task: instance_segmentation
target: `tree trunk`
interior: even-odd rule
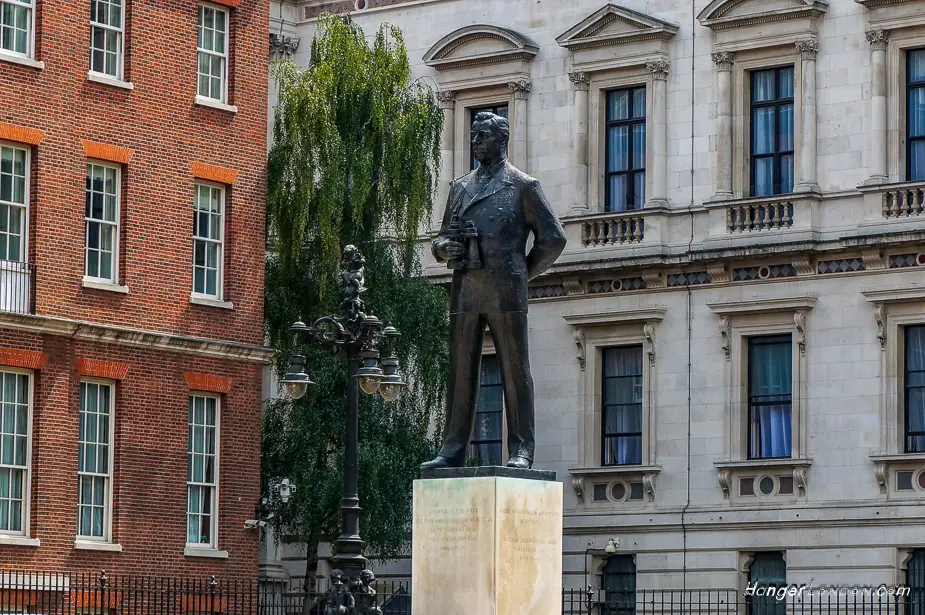
[[[303,595],[303,615],[310,615],[316,593],[315,581],[314,576],[317,571],[318,557],[317,558],[318,546],[318,539],[314,537],[307,541],[305,562],[306,566],[303,581],[302,591]]]

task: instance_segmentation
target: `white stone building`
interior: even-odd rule
[[[537,398],[537,466],[555,470],[565,483],[565,588],[635,583],[638,588],[742,588],[749,578],[837,584],[924,582],[925,539],[925,368],[925,141],[925,18],[923,0],[695,0],[691,4],[658,0],[514,0],[306,1],[273,5],[271,31],[304,41],[292,57],[303,66],[318,12],[348,6],[368,35],[386,21],[403,28],[415,75],[431,79],[445,108],[443,189],[434,216],[439,222],[448,181],[469,171],[468,129],[473,109],[493,108],[509,115],[511,128],[510,159],[538,179],[566,228],[570,244],[554,268],[531,289],[531,358]],[[449,280],[444,266],[427,268],[435,280]],[[609,539],[619,542],[614,559],[603,556]]]

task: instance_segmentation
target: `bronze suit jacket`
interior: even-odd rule
[[[471,220],[477,228],[482,268],[454,270],[451,294],[451,313],[527,312],[527,281],[541,274],[554,263],[565,247],[566,241],[563,229],[551,208],[537,180],[520,171],[504,160],[493,169],[491,180],[486,183],[478,181],[476,170],[452,182],[448,197],[441,230],[433,245],[435,256],[440,243],[447,240],[451,220],[457,207],[462,221]],[[525,251],[530,232],[534,234],[534,242],[529,254]]]

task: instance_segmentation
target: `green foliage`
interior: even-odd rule
[[[419,464],[435,453],[435,441],[427,432],[442,404],[446,374],[447,313],[445,291],[422,279],[419,257],[419,230],[429,225],[440,154],[443,115],[430,88],[411,82],[407,55],[400,30],[385,24],[370,45],[359,28],[347,18],[324,16],[312,43],[309,67],[303,72],[287,61],[274,66],[280,92],[268,165],[268,225],[278,241],[278,255],[268,256],[266,276],[266,318],[268,341],[277,351],[280,374],[292,349],[288,327],[299,317],[309,324],[322,315],[339,312],[340,295],[336,281],[342,247],[356,244],[366,258],[366,309],[403,333],[396,348],[404,374],[412,384],[395,404],[386,404],[377,397],[360,395],[360,435],[359,452],[361,527],[368,554],[385,560],[401,553],[410,537],[410,492]],[[288,506],[276,507],[274,521],[280,533],[310,543],[335,539],[339,529],[338,509],[342,487],[346,384],[346,363],[343,357],[321,348],[307,348],[309,371],[316,384],[301,401],[271,401],[265,409],[263,471],[265,482],[289,476],[299,488]]]

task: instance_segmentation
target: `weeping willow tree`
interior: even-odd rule
[[[279,94],[268,164],[268,223],[279,250],[268,258],[266,277],[266,320],[269,343],[276,349],[280,373],[293,344],[287,329],[299,317],[309,323],[321,315],[338,312],[341,297],[336,280],[342,248],[354,243],[366,257],[367,309],[402,332],[396,351],[411,385],[395,404],[361,394],[359,458],[362,533],[368,556],[387,560],[403,552],[410,537],[410,488],[419,464],[434,454],[435,444],[428,429],[445,391],[447,321],[445,291],[423,280],[419,257],[420,231],[429,222],[440,160],[439,143],[443,119],[432,89],[410,81],[409,61],[400,30],[385,24],[370,43],[349,17],[323,17],[312,42],[308,69],[300,70],[288,61],[274,65]],[[317,384],[299,401],[277,400],[267,404],[263,436],[263,477],[278,533],[307,544],[307,578],[314,569],[318,544],[335,540],[339,529],[339,505],[342,490],[346,383],[345,359],[323,349],[307,349],[311,377]],[[269,484],[284,477],[293,479],[298,488],[290,503],[281,506]]]

